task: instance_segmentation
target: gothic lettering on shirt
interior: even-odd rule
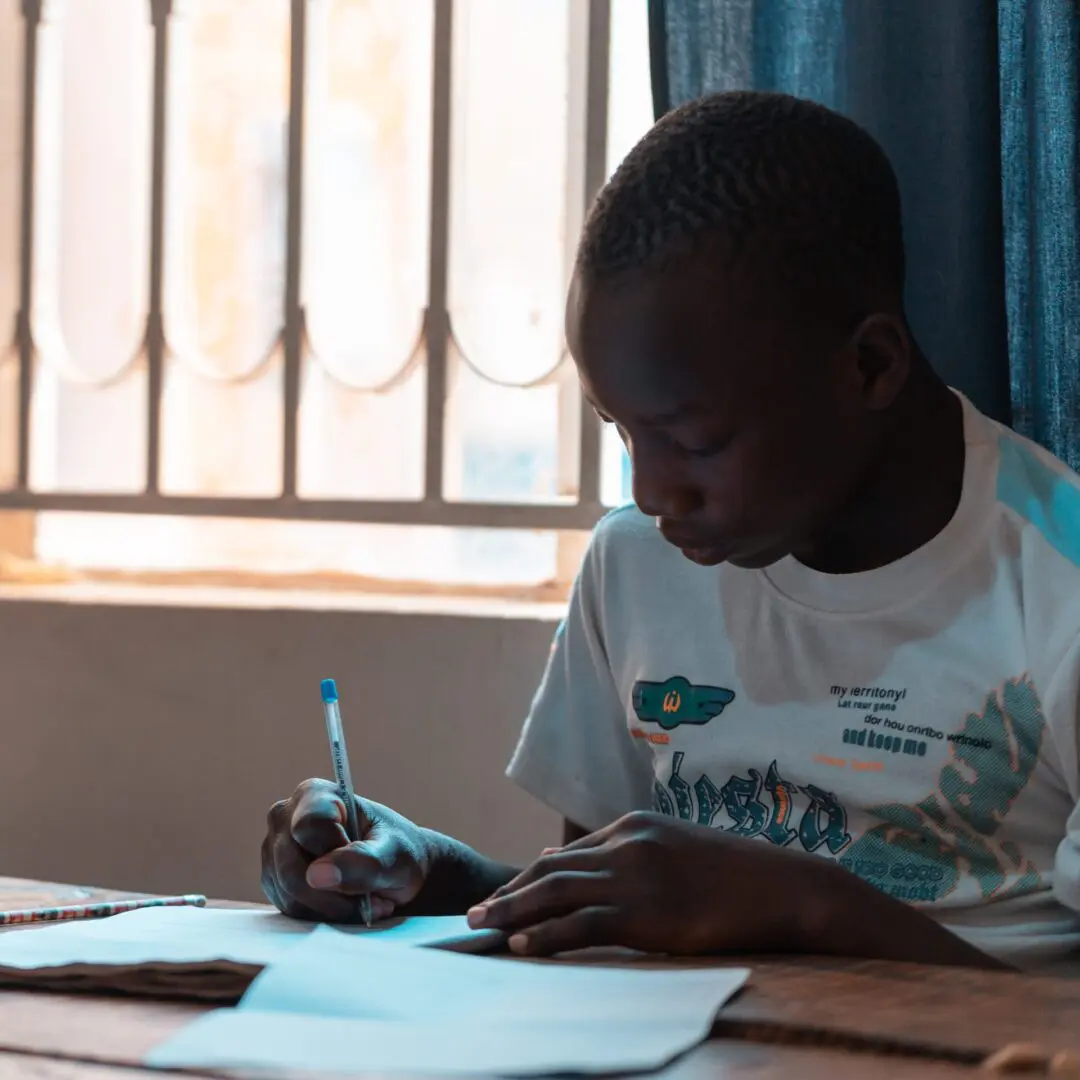
[[[809,853],[823,848],[835,856],[851,844],[852,839],[847,829],[847,812],[835,795],[814,784],[798,786],[784,779],[774,760],[763,774],[756,769],[748,769],[746,776],[734,774],[720,787],[704,772],[692,786],[681,774],[685,752],[675,752],[672,758],[671,772],[666,785],[654,784],[654,807],[659,812],[723,830],[744,838],[760,837],[781,847],[796,842]]]

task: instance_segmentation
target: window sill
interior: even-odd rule
[[[539,587],[531,597],[525,589],[478,593],[443,590],[410,583],[367,590],[359,587],[302,587],[294,582],[276,586],[272,581],[244,582],[241,574],[234,583],[183,580],[182,574],[172,581],[97,579],[91,575],[70,577],[63,581],[57,574],[51,579],[13,581],[0,576],[0,603],[16,602],[213,609],[338,611],[457,617],[492,618],[557,622],[566,612],[566,600],[550,594],[555,590]]]

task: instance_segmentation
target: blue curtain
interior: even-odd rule
[[[1080,469],[1080,2],[1076,0],[649,0],[653,92],[656,114],[706,93],[741,88],[778,90],[817,100],[854,118],[878,138],[894,163],[903,196],[909,267],[906,298],[914,331],[940,374],[985,411],[1041,443]]]

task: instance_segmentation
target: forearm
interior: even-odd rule
[[[795,889],[792,894],[805,897],[799,931],[801,952],[952,966],[963,966],[999,970],[1012,970],[1008,965],[971,946],[919,910],[885,894],[834,863],[815,859],[802,868],[807,878],[805,890]]]
[[[462,842],[432,830],[423,830],[430,841],[431,859],[423,887],[415,900],[400,910],[404,914],[416,915],[463,914],[472,906],[489,897],[495,890],[508,882],[519,873],[518,869],[497,862],[481,854]]]

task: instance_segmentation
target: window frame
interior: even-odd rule
[[[56,0],[22,0],[23,36],[19,298],[12,354],[18,365],[16,465],[14,487],[0,490],[0,511],[57,511],[370,524],[468,527],[566,531],[590,530],[607,510],[600,497],[601,425],[568,372],[560,373],[560,496],[545,502],[460,501],[447,498],[443,485],[448,378],[453,332],[447,300],[450,210],[454,0],[434,0],[432,115],[428,293],[421,344],[426,350],[424,486],[422,499],[304,498],[297,489],[301,371],[307,351],[301,286],[303,247],[304,128],[309,0],[290,0],[291,19],[286,221],[286,265],[280,345],[283,358],[283,463],[280,494],[265,497],[167,494],[160,488],[163,373],[168,356],[163,314],[169,24],[186,0],[146,0],[153,31],[152,125],[148,311],[141,359],[147,373],[147,453],[143,490],[133,493],[38,491],[31,486],[31,433],[34,375],[38,359],[32,319],[33,301],[39,81],[38,39],[42,25],[56,15]],[[573,235],[606,176],[611,0],[570,0],[570,110],[567,194]]]

